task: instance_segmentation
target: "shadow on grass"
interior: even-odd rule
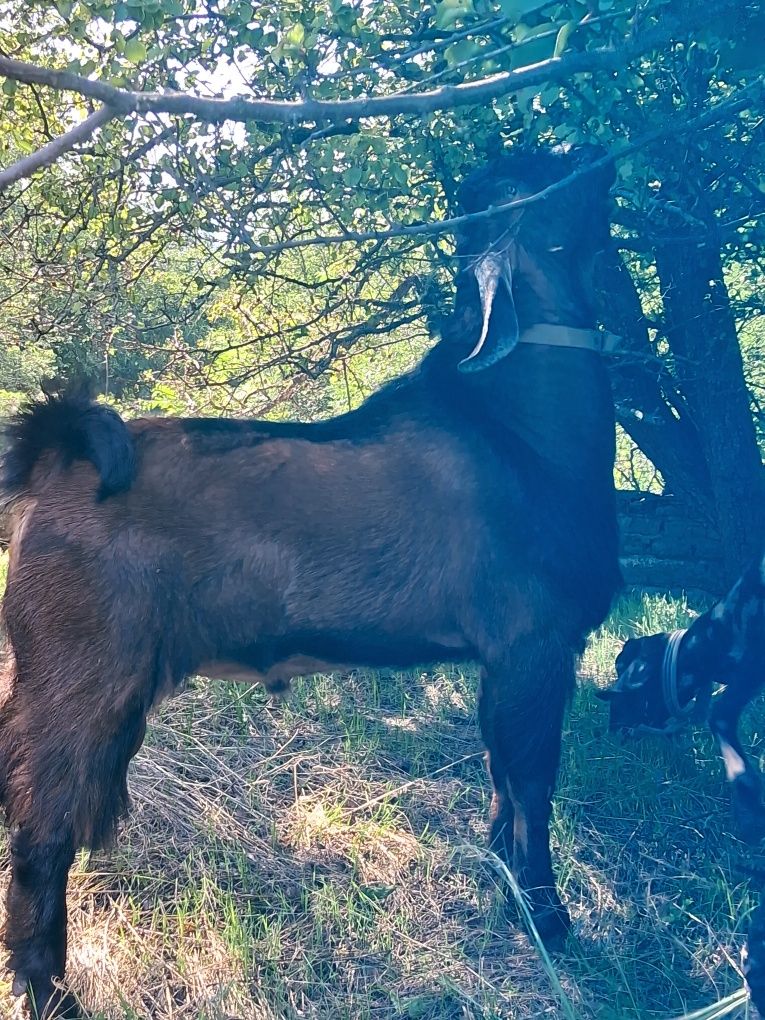
[[[489,794],[475,721],[475,673],[451,667],[426,673],[359,673],[299,681],[290,702],[274,707],[256,690],[200,680],[163,708],[130,772],[134,810],[113,853],[81,860],[70,881],[70,971],[73,988],[102,1020],[262,1020],[270,1018],[519,1018],[567,1015],[537,955],[504,910],[497,879],[484,854]],[[671,604],[626,603],[588,649],[580,691],[569,715],[553,833],[560,883],[573,915],[576,937],[553,962],[561,990],[576,1017],[605,1020],[672,1017],[734,991],[742,983],[738,969],[743,927],[753,903],[731,864],[736,845],[727,830],[728,806],[718,759],[706,734],[688,731],[671,743],[653,739],[623,746],[606,734],[606,709],[592,696],[595,682],[603,682],[621,635],[666,613],[679,620],[688,608]],[[759,750],[762,741],[755,727],[750,736]]]

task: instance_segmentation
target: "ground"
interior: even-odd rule
[[[594,698],[595,686],[609,682],[615,652],[627,631],[656,629],[688,619],[685,604],[637,597],[624,602],[592,642],[582,664],[579,690],[568,719],[553,836],[561,890],[574,918],[575,937],[562,955],[541,957],[502,908],[497,860],[485,850],[489,791],[475,721],[475,673],[451,667],[420,674],[366,673],[301,680],[286,704],[271,704],[260,690],[198,679],[161,710],[130,773],[133,810],[112,853],[80,857],[70,880],[70,984],[98,1020],[291,1020],[298,1017],[338,1020],[523,1020],[540,1017],[599,1020],[676,1017],[733,995],[726,1007],[694,1017],[745,1016],[740,960],[747,918],[755,903],[734,863],[741,848],[729,834],[729,807],[720,764],[708,734],[691,730],[670,741],[655,737],[624,744],[606,734],[607,707]],[[753,707],[745,734],[756,754],[763,745],[761,705]],[[11,1001],[7,984],[0,986],[0,1014],[9,1015]]]

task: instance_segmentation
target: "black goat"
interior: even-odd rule
[[[565,932],[569,919],[554,887],[548,831],[565,704],[574,684],[574,663],[589,631],[604,619],[619,581],[613,484],[614,428],[612,399],[590,297],[594,258],[608,243],[608,193],[611,169],[587,172],[540,202],[468,223],[457,243],[462,268],[454,313],[439,342],[413,373],[389,385],[352,413],[314,424],[156,418],[125,423],[111,410],[83,399],[52,397],[31,407],[14,425],[4,484],[18,496],[4,614],[16,665],[0,714],[0,795],[11,829],[12,874],[5,936],[17,995],[27,990],[48,1016],[59,1008],[52,980],[65,972],[67,875],[77,847],[104,844],[127,802],[126,767],[142,742],[148,710],[192,673],[259,680],[271,691],[284,690],[292,677],[336,664],[403,667],[433,661],[477,660],[483,666],[479,712],[494,788],[492,842],[528,891],[537,928],[549,940]],[[591,149],[514,152],[469,177],[461,189],[464,209],[475,212],[557,182],[592,160]],[[62,1007],[77,1015],[70,996]]]

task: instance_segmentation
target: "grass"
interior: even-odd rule
[[[698,1020],[747,1015],[739,963],[745,925],[755,902],[733,867],[736,843],[728,833],[728,805],[718,758],[706,732],[688,731],[671,742],[654,738],[623,745],[606,733],[606,711],[593,692],[610,679],[614,654],[626,633],[677,625],[691,614],[685,604],[646,598],[625,601],[591,643],[583,662],[580,689],[568,720],[553,836],[562,892],[573,914],[576,936],[565,953],[545,959],[504,915],[498,890],[501,866],[485,849],[489,793],[475,721],[475,674],[455,667],[414,674],[364,672],[299,681],[286,704],[271,704],[259,689],[199,680],[162,708],[130,772],[134,808],[112,853],[80,857],[70,880],[70,977],[73,988],[98,1020],[255,1020],[321,1018],[336,1020],[492,1020],[673,1018],[699,1009]],[[754,708],[746,737],[758,754],[763,740]],[[0,987],[0,1014],[9,1015],[11,1001],[6,984]]]

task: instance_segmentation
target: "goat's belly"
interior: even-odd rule
[[[304,656],[295,656],[275,664],[265,672],[233,660],[219,660],[202,663],[197,670],[200,675],[213,679],[252,684],[261,683],[270,694],[277,696],[284,694],[288,691],[292,678],[298,676],[349,670],[349,666],[325,661]]]
[[[443,635],[440,641],[417,640],[411,641],[393,641],[344,639],[317,637],[301,646],[307,651],[291,651],[279,646],[280,642],[266,642],[254,648],[243,650],[235,655],[204,662],[198,668],[199,674],[213,678],[249,683],[261,683],[271,693],[277,695],[285,693],[288,689],[292,678],[316,673],[341,672],[356,668],[406,668],[426,664],[466,660],[474,657],[473,650],[457,636]]]

